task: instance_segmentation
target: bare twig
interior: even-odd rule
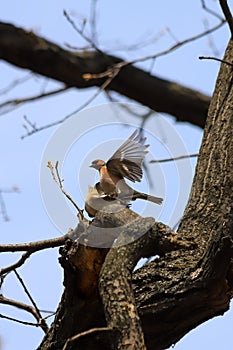
[[[9,85],[4,88],[3,87],[0,91],[0,95],[6,94],[7,93],[17,86],[32,78],[32,73],[30,73],[20,78],[13,80]]]
[[[233,37],[233,19],[230,9],[228,5],[227,0],[219,0],[219,2],[225,17],[227,21],[231,32],[231,36]]]
[[[223,63],[230,66],[233,66],[233,64],[230,62],[226,61],[222,59],[216,58],[218,57],[206,56],[200,56],[199,59],[202,60],[213,60],[217,61],[221,63]]]
[[[6,206],[5,201],[2,194],[2,192],[0,189],[0,208],[2,216],[4,221],[9,221],[10,219],[8,215]]]
[[[56,175],[54,172],[54,167],[51,161],[49,160],[47,165],[51,172],[52,176],[54,180],[58,185],[62,192],[66,197],[73,205],[77,210],[79,214],[79,216],[78,214],[79,219],[83,220],[84,218],[83,214],[83,210],[81,210],[72,198],[65,190],[62,184],[63,180],[61,180],[61,179],[58,168],[59,163],[57,160],[55,166]]]
[[[26,251],[19,259],[19,260],[11,265],[8,266],[1,269],[0,270],[0,276],[5,274],[23,265],[24,262],[34,253],[44,249],[52,248],[60,246],[64,244],[69,237],[68,233],[64,236],[53,239],[27,243],[21,244],[4,244],[0,245],[0,252],[10,252]]]
[[[116,68],[110,77],[107,79],[105,81],[90,98],[74,111],[67,115],[63,118],[55,122],[48,124],[45,125],[41,127],[36,127],[36,129],[33,129],[26,134],[20,137],[23,139],[26,137],[33,135],[34,133],[42,131],[51,127],[57,126],[58,125],[62,123],[71,117],[75,114],[79,112],[89,105],[101,92],[105,90],[115,77],[118,74],[119,70],[120,69]],[[85,74],[87,78],[90,74]]]
[[[136,63],[145,61],[151,59],[155,59],[168,54],[186,44],[194,41],[201,38],[214,31],[220,28],[226,21],[223,19],[220,23],[210,29],[204,31],[198,34],[179,42],[160,52],[155,54],[155,53],[151,54],[131,60],[119,62],[104,72],[97,74],[86,74],[83,76],[86,80],[103,78],[106,77],[111,77],[113,73],[117,70],[117,74],[115,74],[115,76],[119,73],[122,68],[128,65],[131,65]]]
[[[5,222],[10,220],[10,217],[8,216],[6,204],[3,195],[3,193],[19,193],[19,188],[15,185],[10,188],[0,188],[0,211]]]
[[[111,328],[107,327],[101,327],[97,328],[93,328],[91,329],[80,333],[67,339],[62,349],[63,350],[67,350],[68,346],[74,342],[75,341],[82,337],[92,334],[100,332],[108,332],[112,330]]]
[[[202,8],[207,12],[214,16],[220,20],[223,20],[222,16],[219,15],[219,14],[208,7],[206,6],[205,1],[206,0],[201,0]]]
[[[51,127],[56,126],[62,123],[69,118],[80,111],[88,105],[104,90],[108,87],[108,86],[118,74],[122,68],[128,65],[147,60],[151,59],[153,60],[169,53],[188,43],[192,42],[220,28],[225,22],[223,19],[220,23],[213,27],[198,34],[176,43],[167,49],[155,54],[151,54],[146,56],[127,61],[123,61],[116,64],[112,67],[106,71],[99,74],[93,74],[87,73],[83,75],[83,78],[87,80],[107,77],[108,78],[99,88],[93,96],[77,109],[63,118],[57,121],[40,127],[36,127],[29,131],[21,137],[23,139],[28,136],[30,136],[37,132],[47,129]],[[104,53],[97,48],[93,43],[91,39],[83,34],[83,29],[77,28],[74,22],[70,19],[69,15],[65,12],[64,14],[72,25],[76,29],[79,34],[83,36],[85,40],[89,42],[95,50],[100,51],[103,55]]]
[[[97,46],[98,45],[97,30],[97,6],[98,0],[93,0],[91,1],[90,12],[90,21],[91,35],[91,39],[93,43]]]
[[[197,153],[195,154],[184,155],[172,158],[168,158],[157,160],[151,160],[150,163],[161,163],[166,162],[175,161],[188,158],[197,157],[200,155]]]
[[[105,54],[96,46],[95,42],[84,33],[84,28],[81,29],[77,27],[77,26],[65,10],[64,9],[63,13],[67,20],[78,34],[84,38],[91,46],[94,49],[98,52],[102,54]]]
[[[0,269],[0,276],[10,272],[10,271],[14,270],[24,264],[25,261],[29,258],[32,253],[28,251],[23,254],[22,255],[19,260],[15,263],[6,267]]]
[[[36,101],[37,100],[63,92],[66,90],[68,90],[70,88],[65,86],[65,87],[58,89],[53,90],[46,93],[43,93],[28,97],[16,99],[12,99],[5,101],[4,102],[0,104],[0,109],[4,109],[0,112],[0,116],[1,115],[11,112],[14,109],[18,107],[22,104],[28,102]]]
[[[60,176],[58,168],[59,163],[57,160],[55,166],[56,173],[56,177],[58,180],[59,186],[62,190],[63,188],[62,183],[64,180],[60,178]],[[73,204],[75,205],[74,202]]]
[[[24,251],[32,253],[45,249],[58,247],[64,244],[69,237],[69,236],[70,235],[67,234],[63,235],[63,236],[51,239],[38,241],[28,243],[16,244],[4,244],[0,245],[0,252],[15,252]]]
[[[207,38],[208,45],[210,48],[212,52],[215,56],[219,56],[220,54],[220,53],[217,47],[211,34],[212,33],[210,33]],[[203,24],[206,30],[210,29],[209,28],[209,23],[207,19],[204,19],[203,22]]]
[[[22,286],[24,291],[28,297],[32,304],[36,313],[37,313],[37,319],[40,320],[41,326],[45,333],[48,331],[48,327],[45,321],[45,319],[43,319],[37,306],[29,291],[20,275],[19,274],[15,269],[14,272],[17,278]]]
[[[18,323],[25,325],[33,326],[38,327],[40,326],[39,323],[35,323],[26,321],[19,320],[15,318],[3,315],[4,314],[0,314],[0,318],[5,319]]]
[[[170,34],[166,26],[166,28],[161,29],[158,33],[150,37],[150,35],[148,38],[148,33],[145,34],[140,37],[142,38],[136,39],[138,40],[131,44],[124,45],[117,43],[117,45],[111,45],[111,48],[114,52],[119,51],[129,52],[132,51],[140,50],[143,48],[153,44],[162,38],[166,33]]]
[[[26,321],[17,320],[13,318],[13,319],[7,316],[1,315],[0,316],[1,318],[5,318],[11,320],[24,324],[37,326],[41,327],[44,332],[46,333],[47,331],[47,329],[44,324],[45,321],[41,318],[39,316],[36,310],[31,306],[15,300],[6,298],[5,297],[1,295],[0,298],[0,303],[3,304],[13,306],[25,311],[26,311],[32,314],[37,321],[38,322],[37,324],[25,322]]]
[[[50,314],[44,317],[45,320],[55,315],[57,313],[53,311],[54,312],[45,310],[40,310],[40,312],[47,313],[48,313]]]

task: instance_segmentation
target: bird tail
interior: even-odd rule
[[[163,201],[163,199],[159,197],[157,197],[140,192],[133,190],[132,189],[132,193],[128,193],[127,195],[123,194],[122,193],[119,197],[120,200],[125,201],[133,201],[137,199],[147,200],[160,205]]]
[[[142,192],[134,191],[132,198],[132,200],[136,200],[138,198],[143,200],[147,200],[160,205],[161,203],[162,205],[163,199],[159,197],[157,197],[143,193]]]

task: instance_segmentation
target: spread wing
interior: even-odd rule
[[[142,169],[142,163],[144,159],[146,154],[148,153],[147,149],[149,145],[145,145],[146,137],[142,138],[139,130],[135,130],[133,134],[122,144],[108,161],[106,165],[109,171],[120,177],[124,177],[134,182],[140,182],[143,174]]]

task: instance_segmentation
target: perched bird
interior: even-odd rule
[[[124,208],[129,206],[127,202],[122,202],[119,200],[105,194],[102,190],[100,186],[100,183],[96,183],[94,187],[89,186],[87,195],[85,201],[85,209],[90,217],[94,217],[98,211],[105,211],[107,212],[118,211]],[[114,203],[114,208],[113,206]]]
[[[145,145],[146,137],[142,138],[139,131],[135,130],[131,136],[122,144],[107,162],[100,159],[94,160],[89,167],[92,167],[99,171],[100,180],[97,191],[100,195],[101,193],[113,198],[118,198],[119,200],[128,202],[131,200],[136,200],[137,198],[153,202],[160,205],[164,199],[157,197],[136,191],[127,184],[124,179],[125,178],[134,182],[140,182],[143,174],[142,168],[142,164],[146,154],[148,153],[147,149],[149,144]]]

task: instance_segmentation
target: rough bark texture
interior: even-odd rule
[[[137,310],[132,288],[131,278],[132,270],[140,257],[148,257],[154,254],[164,255],[168,251],[180,249],[190,249],[192,242],[183,239],[162,223],[155,223],[153,218],[144,218],[126,208],[112,215],[99,213],[89,227],[84,231],[80,224],[73,234],[80,237],[79,241],[87,243],[84,245],[70,240],[61,251],[60,261],[64,269],[64,283],[65,289],[54,322],[39,348],[41,350],[54,350],[63,349],[64,344],[68,344],[66,349],[114,349],[120,349],[125,348],[139,350],[145,349],[144,336]],[[118,236],[117,243],[121,246],[115,245],[111,250],[91,247],[86,244],[93,244],[100,237],[99,242],[100,244],[102,234],[110,238],[108,244],[113,244],[114,239]],[[98,288],[101,266],[102,268],[100,283],[100,296]],[[114,226],[115,236],[111,235],[111,230]],[[77,339],[72,342],[72,337],[78,335]],[[91,333],[85,333],[92,329]],[[141,234],[147,231],[146,235]],[[101,302],[102,297],[104,308]]]
[[[209,111],[195,176],[189,202],[178,231],[183,238],[193,237],[199,246],[192,252],[175,252],[168,254],[161,260],[144,267],[134,275],[134,292],[142,318],[148,349],[163,349],[178,341],[187,332],[208,319],[224,313],[229,307],[229,303],[233,293],[232,273],[233,243],[233,156],[233,76],[232,67],[226,64],[222,64]],[[233,60],[233,41],[230,41],[224,59],[232,64]]]
[[[6,23],[0,22],[0,58],[18,67],[24,68],[52,79],[65,83],[68,87],[85,88],[103,85],[104,79],[92,79],[87,81],[83,78],[83,74],[87,73],[96,74],[104,72],[115,64],[121,62],[121,59],[110,55],[93,52],[75,53],[63,49],[57,45],[46,40],[36,35],[32,32],[28,32],[22,29]],[[204,128],[210,97],[176,83],[153,76],[146,72],[131,65],[128,65],[121,69],[119,73],[107,88],[115,91],[127,97],[143,104],[158,112],[168,113],[176,117],[177,121],[186,121]]]
[[[118,304],[115,299],[111,300],[106,283],[112,288],[115,281],[125,284],[128,295],[123,297],[133,305],[132,318],[136,318],[135,328],[142,327],[147,349],[152,350],[164,349],[175,343],[184,335],[196,326],[213,317],[222,314],[228,309],[233,293],[233,184],[233,70],[231,65],[222,64],[209,111],[199,158],[190,198],[178,231],[178,236],[170,235],[170,243],[175,236],[171,249],[166,244],[161,247],[160,243],[166,241],[167,237],[157,230],[157,244],[151,237],[149,245],[140,238],[134,243],[128,244],[128,251],[121,247],[111,250],[104,249],[76,247],[74,243],[63,252],[62,262],[65,274],[64,278],[65,290],[54,322],[39,349],[61,349],[67,338],[93,328],[91,333],[84,334],[76,341],[71,341],[65,349],[107,349],[126,348],[125,346],[119,347],[119,337],[122,345],[125,338],[118,324],[114,324],[114,312],[118,323],[120,299]],[[95,226],[113,227],[119,226],[119,233],[122,233],[122,223],[131,224],[138,216],[126,208],[119,217],[98,214],[90,227]],[[144,266],[133,274],[133,285],[130,284],[130,273],[138,256],[140,246],[142,256],[158,253],[160,258]],[[233,64],[233,41],[230,41],[224,60]],[[101,273],[100,288],[103,306],[97,288],[100,269],[104,262],[104,266]],[[80,263],[82,256],[87,257],[90,253],[90,257]],[[186,243],[182,247],[182,242],[188,242],[189,250]],[[177,238],[181,245],[177,248]],[[151,234],[150,229],[145,237]],[[83,250],[80,257],[77,253]],[[115,252],[121,253],[120,258]],[[136,244],[133,250],[131,244]],[[128,318],[130,309],[126,313]],[[114,296],[121,295],[115,292]],[[134,299],[137,305],[135,309]]]

